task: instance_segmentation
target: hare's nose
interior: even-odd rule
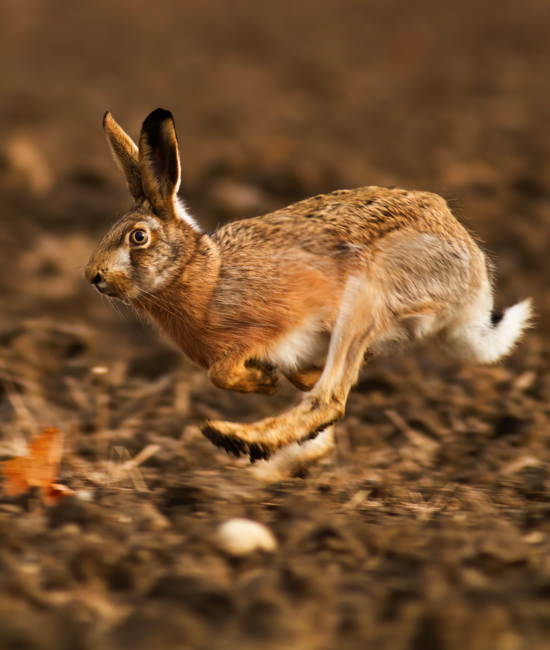
[[[97,286],[102,280],[101,274],[100,273],[96,273],[96,274],[91,281],[91,283],[95,286]]]

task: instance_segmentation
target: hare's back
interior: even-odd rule
[[[453,303],[485,282],[486,271],[483,254],[467,232],[454,217],[443,199],[435,194],[368,187],[355,190],[343,190],[307,199],[276,212],[252,219],[229,223],[211,236],[220,253],[220,279],[213,301],[217,313],[223,313],[223,321],[244,323],[246,316],[240,306],[250,304],[253,295],[256,315],[261,314],[266,323],[283,311],[292,323],[298,306],[324,296],[324,302],[309,310],[326,315],[331,323],[350,274],[362,273],[368,266],[370,278],[377,278],[386,293],[386,301],[396,313],[405,314],[429,306],[436,308],[450,299]]]
[[[255,251],[269,247],[278,249],[280,254],[286,249],[297,247],[322,253],[342,244],[368,245],[390,233],[404,229],[433,234],[451,239],[471,240],[468,233],[453,216],[443,198],[431,193],[382,188],[372,186],[350,190],[340,190],[306,199],[275,212],[257,217],[227,224],[214,233],[213,238],[221,249],[227,252],[247,249]]]

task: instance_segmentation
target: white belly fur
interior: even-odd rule
[[[289,332],[280,337],[266,347],[261,359],[271,363],[278,367],[280,371],[290,373],[314,367],[323,368],[327,357],[330,340],[330,334],[311,324]],[[370,349],[375,355],[386,354],[396,350],[419,342],[435,333],[436,325],[435,319],[431,316],[406,317],[374,340]]]
[[[278,367],[281,371],[290,373],[307,368],[316,367],[322,368],[324,366],[328,351],[330,336],[328,332],[321,331],[314,325],[309,324],[283,335],[267,346],[262,359],[270,362]]]

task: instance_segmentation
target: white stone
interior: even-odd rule
[[[252,520],[241,518],[234,518],[224,522],[219,527],[216,534],[216,540],[219,548],[228,555],[235,556],[244,556],[256,551],[273,552],[277,549],[277,542],[275,537],[268,527],[262,524]]]

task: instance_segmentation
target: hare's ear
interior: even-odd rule
[[[117,165],[122,172],[126,179],[129,190],[132,196],[136,201],[144,198],[144,194],[142,186],[139,165],[139,159],[138,148],[134,142],[116,122],[108,110],[103,117],[103,127],[106,134],[108,143]]]
[[[142,183],[145,195],[149,201],[156,215],[161,218],[173,218],[177,217],[176,196],[180,182],[180,163],[175,125],[171,112],[159,108],[152,112],[145,120],[142,127],[139,143],[139,160]]]

